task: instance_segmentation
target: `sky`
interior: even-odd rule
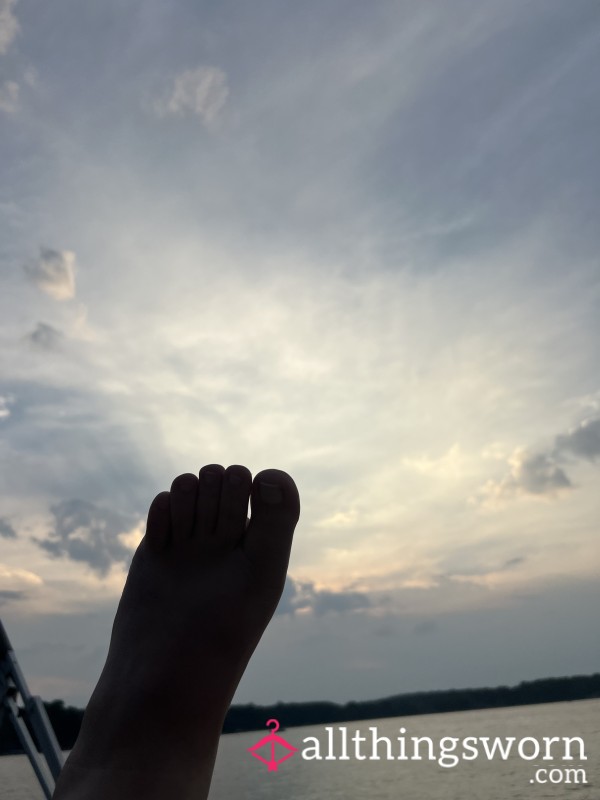
[[[114,614],[151,499],[178,475],[215,462],[287,470],[298,484],[302,507],[284,596],[238,689],[236,702],[368,699],[413,691],[513,684],[542,677],[599,672],[600,462],[600,105],[600,6],[596,0],[494,0],[245,2],[107,0],[103,2],[0,0],[0,614],[33,693],[81,706],[87,702],[104,663]]]

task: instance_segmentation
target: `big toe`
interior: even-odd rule
[[[261,579],[283,587],[291,549],[293,534],[300,515],[300,503],[298,490],[294,481],[286,472],[276,469],[266,469],[255,475],[251,492],[251,516],[244,540],[244,551]]]

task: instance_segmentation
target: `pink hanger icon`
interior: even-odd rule
[[[269,719],[266,724],[267,727],[273,723],[275,724],[270,733],[253,746],[247,749],[253,756],[268,766],[268,771],[278,771],[278,765],[292,756],[298,749],[289,743],[275,732],[281,727],[277,719]],[[269,761],[256,751],[266,745],[270,745],[270,758]],[[276,745],[279,745],[290,752],[280,758],[275,758],[275,753]]]

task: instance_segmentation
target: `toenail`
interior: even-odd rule
[[[229,478],[229,483],[234,486],[241,484],[242,480],[240,476],[234,473],[229,473],[228,480]]]
[[[203,474],[204,480],[206,484],[212,486],[216,485],[218,478],[217,473],[209,471],[205,471]]]
[[[277,504],[282,502],[283,494],[281,487],[279,485],[261,481],[259,481],[260,495],[261,499],[266,503],[271,504]]]

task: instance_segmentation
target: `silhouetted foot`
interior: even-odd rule
[[[246,467],[211,465],[203,467],[199,475],[185,474],[174,479],[170,492],[159,493],[150,506],[146,533],[134,556],[115,619],[107,662],[87,708],[80,736],[65,769],[98,770],[99,779],[106,769],[128,771],[147,768],[148,774],[205,770],[207,758],[212,765],[216,749],[213,732],[219,729],[245,667],[277,605],[284,586],[293,533],[300,514],[299,496],[294,481],[287,473],[273,469],[262,471],[254,480]],[[172,787],[172,796],[188,796]],[[247,520],[249,498],[251,503],[251,520]]]

